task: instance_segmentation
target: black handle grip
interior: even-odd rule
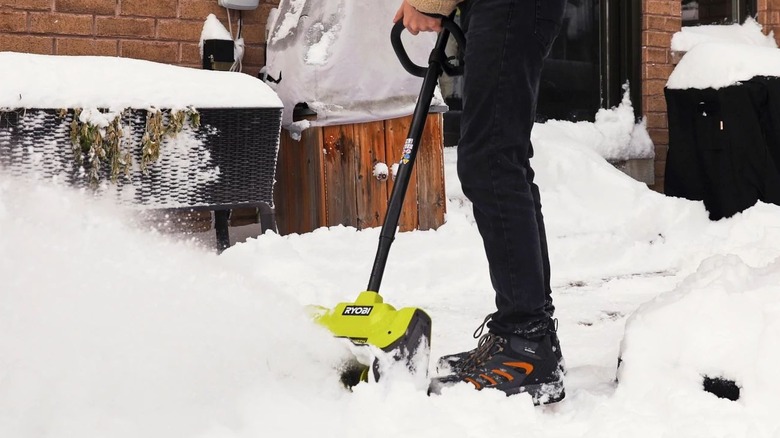
[[[442,63],[442,68],[444,72],[451,76],[463,75],[464,63],[463,59],[465,51],[466,41],[465,35],[457,24],[449,17],[441,17],[441,22],[444,29],[443,36],[439,41],[443,43],[440,48],[438,43],[434,50],[440,49],[441,53],[440,59],[446,59],[443,52],[446,41],[446,37],[449,33],[455,38],[457,45],[457,53],[456,58],[458,63],[454,64],[448,59]],[[415,64],[409,57],[403,45],[401,38],[401,34],[405,28],[401,19],[394,26],[391,32],[391,43],[398,59],[406,71],[415,76],[424,77],[428,67],[423,67]],[[434,59],[433,52],[431,59]]]

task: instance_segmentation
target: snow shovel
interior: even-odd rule
[[[360,293],[355,301],[340,303],[332,309],[317,307],[313,309],[315,321],[329,329],[336,337],[348,339],[355,346],[373,346],[389,354],[395,362],[405,362],[411,372],[427,372],[429,349],[431,334],[431,317],[420,308],[406,307],[399,310],[384,302],[379,290],[391,245],[394,239],[402,207],[438,78],[444,72],[451,76],[461,75],[463,71],[463,57],[466,41],[463,33],[451,17],[435,16],[442,19],[443,28],[430,55],[427,68],[415,64],[409,57],[400,38],[404,28],[403,23],[399,21],[391,30],[391,44],[402,66],[411,74],[424,79],[396,175],[396,179],[388,204],[387,212],[381,229],[378,248],[366,292]],[[371,367],[356,360],[345,365],[341,372],[341,380],[348,388],[362,381],[368,381],[370,367],[375,381],[380,379],[379,359],[374,357]],[[450,35],[454,36],[457,43],[457,64],[452,63],[445,53],[445,47]]]

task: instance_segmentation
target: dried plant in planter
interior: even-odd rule
[[[141,168],[145,173],[148,166],[159,158],[160,151],[160,147],[165,137],[174,137],[183,129],[186,122],[189,122],[190,126],[197,130],[200,126],[200,114],[193,107],[189,107],[185,110],[175,110],[167,111],[166,115],[162,110],[154,109],[150,110],[147,116],[146,130],[142,139],[142,155]]]
[[[107,118],[98,123],[87,117],[82,117],[83,110],[79,108],[74,110],[70,128],[70,136],[76,164],[86,167],[90,183],[96,186],[101,177],[101,170],[103,165],[108,165],[111,181],[116,182],[120,174],[128,175],[131,169],[132,163],[131,153],[123,148],[123,138],[122,113],[101,113]],[[59,115],[64,118],[67,114],[68,110],[60,110]]]
[[[108,165],[111,181],[115,183],[121,175],[128,176],[132,168],[132,148],[138,145],[125,145],[123,119],[129,119],[131,110],[127,108],[119,113],[97,111],[102,116],[98,118],[88,116],[82,117],[84,109],[73,109],[73,116],[70,127],[70,137],[76,164],[86,168],[90,183],[95,186],[99,183],[102,173],[102,166]],[[141,169],[146,174],[150,165],[159,159],[161,145],[166,137],[172,137],[181,132],[187,122],[194,129],[200,128],[200,116],[196,109],[189,107],[184,110],[168,110],[150,109],[147,114],[146,128],[141,141]],[[65,118],[70,110],[62,109],[57,112],[61,118]]]

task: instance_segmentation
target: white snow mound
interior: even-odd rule
[[[733,380],[741,389],[740,404],[760,411],[771,410],[780,391],[780,376],[776,369],[780,354],[780,296],[777,286],[780,282],[780,259],[764,267],[750,267],[737,255],[717,255],[704,260],[697,271],[688,277],[673,291],[662,295],[640,307],[627,322],[622,348],[622,364],[618,375],[621,390],[639,397],[678,398],[700,392],[706,397],[715,397],[703,392],[703,376]]]

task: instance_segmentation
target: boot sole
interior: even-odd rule
[[[565,391],[563,381],[555,381],[557,382],[544,383],[529,385],[503,388],[499,387],[492,387],[503,392],[508,396],[524,393],[529,394],[532,398],[533,402],[535,406],[550,404],[558,402],[565,398]],[[453,384],[443,384],[434,379],[429,386],[428,395],[439,395],[442,388]]]
[[[507,396],[525,393],[529,394],[532,398],[534,405],[545,405],[559,402],[565,398],[565,389],[562,381],[557,381],[555,382],[545,383],[500,389],[507,394]]]

